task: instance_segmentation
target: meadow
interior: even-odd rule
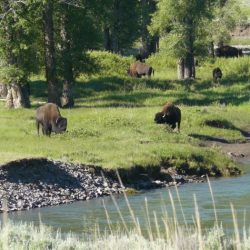
[[[249,100],[250,92],[249,78],[250,74],[250,57],[226,59],[200,59],[197,69],[197,79],[193,80],[181,81],[176,80],[176,60],[158,55],[149,58],[147,62],[155,68],[155,75],[149,79],[145,77],[136,79],[126,76],[126,70],[129,64],[133,59],[129,57],[122,57],[104,52],[91,51],[90,56],[94,63],[93,72],[87,75],[80,75],[75,83],[74,90],[76,106],[72,109],[61,109],[61,114],[68,119],[68,132],[64,134],[54,135],[50,137],[38,136],[35,126],[34,115],[35,109],[47,100],[47,86],[42,76],[33,76],[31,84],[31,109],[6,110],[3,100],[0,104],[1,119],[0,128],[0,158],[2,163],[23,158],[43,157],[100,166],[106,168],[130,168],[136,166],[157,166],[167,163],[171,166],[179,167],[186,166],[193,170],[205,169],[211,175],[230,175],[235,166],[234,162],[222,153],[218,147],[204,147],[203,142],[209,140],[227,142],[245,141],[245,136],[250,129],[250,104]],[[166,102],[173,102],[182,110],[182,120],[180,133],[173,131],[165,125],[154,124],[154,116]],[[223,74],[223,79],[218,83],[212,82],[212,69],[217,66],[221,67]]]

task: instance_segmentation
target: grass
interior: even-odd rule
[[[144,208],[147,224],[146,228],[141,226],[139,221],[132,209],[125,193],[124,196],[129,213],[131,218],[132,224],[128,225],[124,218],[114,197],[112,197],[120,216],[120,220],[115,227],[112,224],[110,215],[104,206],[107,218],[107,226],[105,231],[100,231],[98,225],[94,226],[91,231],[77,236],[69,233],[62,235],[59,231],[55,232],[50,228],[40,223],[39,227],[29,224],[22,223],[16,224],[9,222],[7,214],[3,215],[5,219],[0,228],[0,250],[25,249],[55,249],[59,250],[64,249],[122,249],[181,249],[185,250],[202,249],[210,250],[225,249],[247,249],[250,247],[249,243],[250,236],[249,231],[245,228],[239,229],[237,222],[237,212],[231,203],[232,220],[234,227],[233,232],[228,234],[222,223],[218,219],[211,184],[208,180],[214,211],[214,224],[209,228],[203,228],[201,218],[195,195],[194,196],[194,215],[192,224],[187,224],[185,214],[182,208],[181,200],[176,186],[176,193],[178,198],[177,205],[173,200],[172,194],[169,190],[170,201],[172,206],[172,211],[167,211],[166,206],[161,209],[163,214],[161,217],[154,211],[149,211],[147,200],[145,200]],[[182,218],[178,217],[175,212],[177,208],[182,210]]]
[[[231,45],[248,45],[249,47],[250,43],[250,38],[248,37],[232,37],[231,41],[230,42]]]
[[[7,110],[4,106],[4,102],[0,103],[1,122],[0,127],[0,155],[1,163],[27,157],[45,157],[101,166],[107,168],[112,168],[140,166],[157,166],[167,161],[178,166],[186,164],[195,168],[200,166],[210,169],[215,166],[224,174],[228,174],[225,167],[231,167],[235,164],[225,156],[216,148],[207,148],[198,146],[203,139],[223,140],[231,142],[244,141],[243,130],[249,129],[250,119],[249,113],[250,109],[249,97],[250,93],[249,78],[249,71],[250,59],[245,57],[238,59],[220,59],[216,61],[203,61],[197,69],[197,81],[177,81],[173,79],[175,72],[173,59],[164,59],[169,68],[165,72],[157,57],[150,60],[157,73],[151,78],[134,79],[126,76],[127,61],[119,65],[120,69],[112,75],[110,70],[106,76],[102,71],[97,75],[81,76],[75,85],[76,107],[70,110],[61,110],[62,115],[68,118],[68,133],[60,135],[54,135],[50,138],[41,136],[37,137],[34,121],[34,111],[40,102],[45,102],[47,93],[46,83],[39,77],[34,77],[31,86],[32,109]],[[154,116],[168,100],[178,105],[182,111],[181,133],[172,132],[167,126],[154,124]],[[213,83],[211,75],[212,67],[220,66],[223,73],[223,78],[219,84]],[[218,120],[226,124],[231,123],[230,127],[216,127],[207,125],[209,120]],[[104,71],[108,70],[104,66]]]

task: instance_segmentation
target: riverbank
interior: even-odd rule
[[[186,183],[197,182],[203,182],[205,177],[180,175],[173,172],[171,173],[162,172],[160,168],[135,168],[129,170],[122,169],[119,171],[121,178],[124,182],[121,184],[118,179],[116,171],[93,166],[89,166],[78,164],[74,164],[48,160],[44,158],[38,159],[25,159],[11,162],[0,167],[0,212],[7,212],[23,210],[48,206],[52,206],[69,203],[76,201],[87,200],[113,194],[119,194],[127,190],[131,192],[131,190],[141,190],[179,185]]]
[[[96,198],[113,194],[120,194],[124,192],[134,192],[158,188],[177,186],[187,183],[197,183],[206,181],[206,175],[213,176],[222,176],[221,172],[215,168],[210,172],[207,168],[195,169],[195,171],[185,164],[178,168],[169,162],[163,162],[161,166],[143,167],[133,167],[129,169],[122,168],[117,170],[111,169],[105,169],[100,167],[81,164],[76,164],[49,160],[45,158],[32,158],[30,159],[24,159],[10,162],[0,167],[0,212],[6,212],[26,210],[48,206],[52,206]],[[237,168],[228,168],[228,175],[239,175],[241,171]],[[120,183],[119,176],[122,181]]]

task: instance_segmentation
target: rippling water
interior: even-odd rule
[[[23,211],[10,213],[8,217],[11,220],[17,222],[33,222],[38,225],[40,218],[43,223],[63,232],[70,232],[79,233],[93,230],[94,227],[97,223],[102,231],[107,227],[107,221],[104,206],[108,212],[112,226],[121,225],[121,220],[115,204],[110,197],[105,197],[91,200],[53,207],[40,208],[29,211]],[[233,230],[233,223],[230,203],[232,203],[237,212],[237,217],[240,229],[244,226],[250,227],[250,172],[246,166],[246,174],[239,177],[212,179],[210,181],[212,186],[218,217],[228,231]],[[171,188],[163,188],[128,196],[129,202],[142,228],[147,228],[148,222],[146,208],[146,199],[150,218],[154,218],[153,213],[156,213],[160,227],[163,227],[162,219],[165,215],[167,210],[169,217],[173,217],[173,211],[169,195],[170,191],[174,200],[176,213],[180,224],[184,224],[184,220],[182,215],[175,188]],[[194,194],[198,204],[201,221],[204,226],[212,226],[214,222],[214,211],[209,188],[207,183],[184,184],[178,188],[182,205],[187,223],[192,224],[194,216]],[[114,197],[117,203],[127,225],[133,225],[133,221],[129,212],[125,199],[122,195]],[[0,219],[3,219],[2,214]]]

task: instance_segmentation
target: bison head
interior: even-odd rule
[[[59,117],[58,119],[57,117],[56,123],[56,127],[54,132],[57,133],[62,133],[66,131],[67,127],[67,119],[63,117]]]
[[[159,112],[155,114],[155,116],[154,121],[159,124],[165,123],[164,114],[163,112]]]

